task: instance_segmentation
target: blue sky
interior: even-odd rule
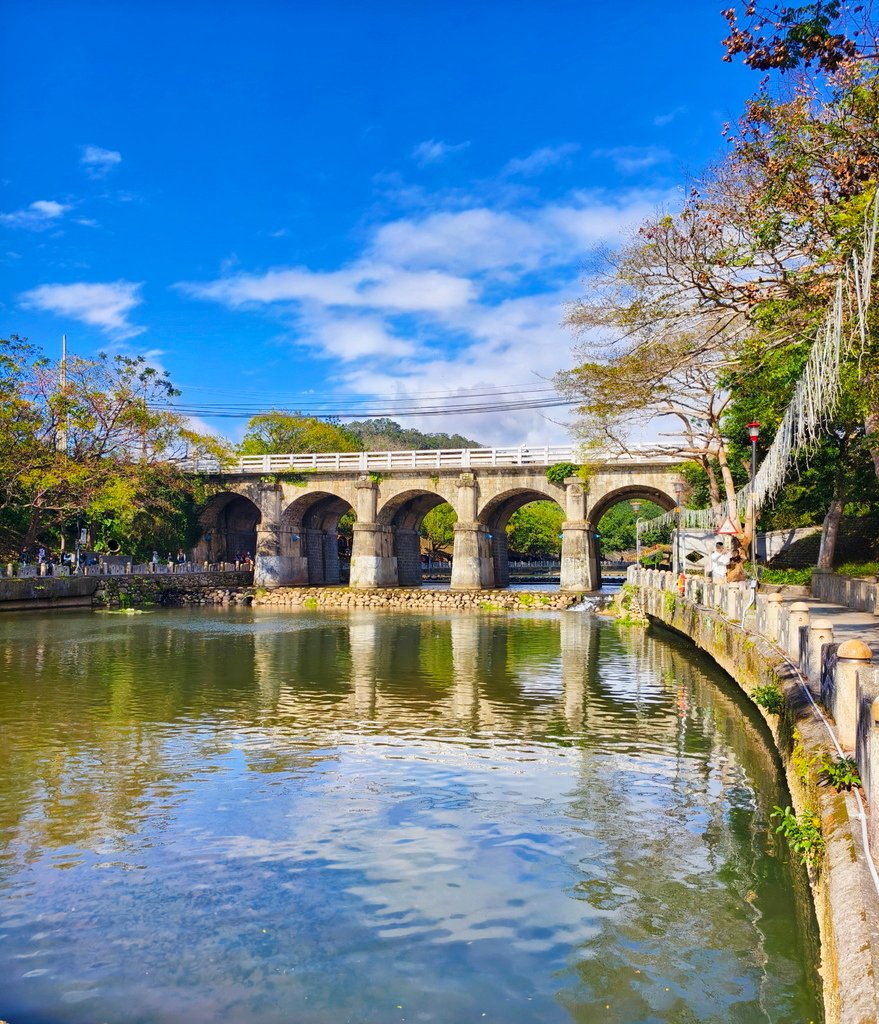
[[[369,0],[107,3],[7,0],[0,13],[2,327],[57,352],[64,331],[74,352],[141,352],[169,371],[192,406],[231,409],[370,406],[374,411],[443,403],[491,388],[541,388],[555,370],[571,365],[575,337],[559,324],[602,247],[616,244],[657,208],[674,206],[686,180],[722,151],[721,129],[758,85],[755,74],[721,61],[724,24],[714,0],[662,5],[645,2],[373,2]],[[398,417],[425,430],[459,430],[492,444],[565,440],[563,409],[485,415]],[[243,420],[203,415],[210,428],[239,436]]]

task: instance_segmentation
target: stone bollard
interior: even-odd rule
[[[766,626],[765,635],[772,643],[778,643],[779,639],[780,616],[783,599],[780,593],[772,593],[767,596],[766,615]]]
[[[854,750],[857,741],[858,707],[857,699],[859,675],[865,677],[866,670],[870,670],[872,659],[872,650],[860,640],[849,640],[841,643],[837,650],[837,661],[834,679],[832,713],[836,723],[839,743],[848,750]]]
[[[820,696],[823,659],[823,650],[826,645],[833,643],[833,630],[832,623],[825,619],[818,619],[810,623],[807,641],[803,658],[800,665],[801,670],[808,680],[810,691],[816,696]]]
[[[810,617],[810,608],[805,602],[796,602],[790,605],[787,625],[786,650],[796,664],[802,668],[800,633],[801,627],[809,627]]]

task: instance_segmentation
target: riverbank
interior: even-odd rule
[[[808,872],[821,937],[825,1008],[827,1024],[871,1024],[879,1019],[879,898],[869,870],[869,855],[863,843],[859,806],[853,793],[839,792],[820,783],[819,768],[823,754],[833,751],[829,735],[801,686],[798,671],[784,652],[758,633],[743,628],[715,608],[697,604],[695,600],[643,582],[638,586],[641,607],[649,619],[686,637],[707,654],[752,698],[757,686],[772,686],[784,694],[784,705],[778,716],[757,705],[771,732],[783,765],[795,812],[813,811],[819,815],[826,849],[819,863]]]
[[[252,572],[228,571],[182,574],[73,576],[69,577],[36,577],[0,580],[0,612],[13,612],[153,605],[179,606],[198,605],[248,605],[253,597]]]

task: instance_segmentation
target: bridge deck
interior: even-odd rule
[[[563,462],[579,463],[585,461],[593,463],[615,465],[649,462],[672,464],[681,462],[680,456],[667,455],[653,447],[642,451],[635,447],[626,455],[602,453],[583,453],[576,445],[520,446],[514,447],[404,451],[246,455],[224,464],[204,460],[186,465],[192,471],[258,474],[303,470],[356,471],[360,472],[417,469],[464,469],[503,466],[548,466]]]

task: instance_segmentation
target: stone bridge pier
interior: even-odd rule
[[[195,558],[233,561],[240,555],[253,553],[257,586],[334,585],[340,583],[339,522],[344,514],[354,515],[350,578],[351,588],[418,586],[421,582],[421,525],[427,512],[447,502],[458,516],[453,528],[451,589],[468,591],[509,585],[507,526],[513,513],[534,500],[553,501],[565,512],[561,528],[561,590],[587,592],[601,588],[600,562],[596,524],[612,505],[636,497],[650,500],[667,509],[673,507],[672,486],[678,468],[668,459],[619,460],[591,467],[587,480],[572,476],[559,485],[548,480],[543,465],[468,465],[473,454],[464,452],[461,465],[447,467],[439,461],[435,470],[396,468],[383,473],[333,469],[258,475],[254,470],[217,473],[207,479],[214,492],[201,515],[203,536],[195,551]],[[389,456],[421,456],[426,453],[384,453]]]

